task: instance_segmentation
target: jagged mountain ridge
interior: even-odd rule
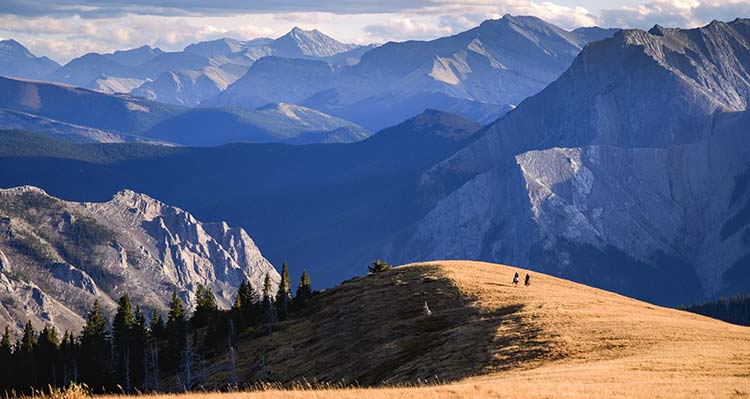
[[[750,57],[750,20],[739,19],[729,23],[714,22],[704,28],[685,30],[656,27],[649,32],[629,30],[588,46],[560,78],[488,128],[477,141],[434,167],[422,177],[422,192],[430,211],[409,235],[397,238],[406,243],[393,252],[395,258],[473,258],[528,265],[581,281],[658,302],[676,304],[745,290],[748,246],[742,239],[747,221],[741,210],[745,192],[740,183],[750,165],[746,133],[750,127],[747,108],[750,85],[750,69],[745,61]]]
[[[601,36],[566,31],[534,17],[516,17],[507,15],[501,19],[486,21],[478,27],[456,35],[425,42],[411,41],[400,43],[391,42],[364,53],[360,62],[350,67],[330,65],[319,61],[269,59],[263,64],[256,63],[245,76],[234,83],[215,98],[205,101],[205,105],[233,105],[255,107],[270,102],[293,102],[350,120],[372,130],[376,130],[396,123],[427,108],[437,108],[477,120],[490,122],[526,97],[540,90],[564,71],[588,40]],[[409,115],[399,111],[404,108],[409,109]]]
[[[29,184],[43,187],[56,196],[82,201],[104,201],[125,186],[179,206],[206,220],[224,220],[252,231],[253,237],[274,264],[287,260],[294,278],[306,269],[310,272],[316,287],[327,287],[358,274],[371,262],[369,248],[405,225],[418,221],[421,215],[415,190],[420,175],[428,168],[471,142],[481,125],[458,116],[432,110],[356,143],[323,145],[237,144],[208,148],[146,146],[141,144],[95,145],[74,145],[27,134],[0,131],[0,188]]]
[[[516,110],[487,128],[487,134],[470,148],[465,149],[438,165],[425,175],[425,186],[445,173],[445,180],[463,181],[508,160],[507,156],[530,150],[554,147],[574,147],[589,144],[601,144],[628,147],[665,147],[698,141],[709,137],[714,125],[714,115],[718,112],[746,110],[750,85],[748,66],[741,61],[750,53],[750,46],[746,31],[750,22],[739,19],[731,23],[715,22],[701,29],[685,30],[665,30],[656,26],[651,32],[668,32],[669,36],[637,30],[621,31],[614,38],[591,44],[562,76],[537,95],[528,98]],[[713,43],[709,49],[700,43]],[[694,61],[685,54],[697,57]]]
[[[147,46],[106,54],[90,53],[72,60],[52,73],[45,75],[51,81],[112,93],[129,93],[169,104],[193,106],[208,98],[215,96],[246,73],[251,64],[263,57],[274,56],[293,58],[318,58],[333,62],[347,63],[362,54],[355,51],[363,46],[342,43],[316,30],[305,30],[295,27],[288,33],[276,39],[263,38],[246,41],[225,38],[188,45],[182,51],[168,52]]]
[[[119,296],[126,293],[144,308],[165,311],[172,290],[176,290],[189,307],[193,306],[198,283],[212,288],[221,307],[230,307],[240,282],[247,280],[257,291],[262,289],[264,276],[267,272],[276,285],[280,278],[271,264],[263,257],[253,241],[242,228],[231,228],[225,223],[201,223],[184,210],[166,205],[147,196],[127,190],[119,191],[112,200],[102,203],[78,203],[62,201],[37,188],[27,186],[0,190],[0,283],[4,305],[0,312],[0,323],[19,331],[28,318],[37,328],[47,324],[53,325],[61,331],[80,329],[85,315],[94,299],[98,299],[111,311]]]

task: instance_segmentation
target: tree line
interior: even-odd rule
[[[680,306],[679,309],[688,311],[710,317],[731,323],[746,326],[750,326],[750,295],[739,295],[726,298],[721,298],[716,300],[685,306]]]
[[[8,326],[0,340],[0,394],[25,393],[75,384],[86,384],[93,392],[156,392],[174,389],[184,391],[200,387],[209,375],[219,371],[206,364],[206,359],[226,354],[228,361],[227,386],[238,385],[234,356],[237,336],[248,329],[254,329],[257,334],[270,334],[278,322],[286,320],[295,312],[304,308],[315,294],[308,274],[304,271],[294,294],[291,289],[288,267],[285,262],[282,267],[281,280],[277,290],[273,292],[270,276],[266,274],[261,292],[257,292],[246,280],[240,285],[233,306],[228,310],[219,310],[212,289],[201,285],[197,286],[194,310],[190,315],[177,292],[173,292],[166,317],[152,309],[149,318],[140,306],[133,306],[128,295],[120,297],[114,317],[110,321],[98,300],[94,302],[81,332],[78,336],[66,331],[61,337],[54,327],[46,326],[38,333],[28,321],[20,338],[13,342]],[[163,376],[174,376],[169,387],[162,387]]]

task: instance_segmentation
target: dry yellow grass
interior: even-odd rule
[[[422,301],[422,294],[431,297],[450,288],[451,293],[429,302],[437,318],[442,312],[451,313],[444,319],[456,325],[425,336],[435,338],[472,338],[483,342],[439,342],[427,352],[419,351],[417,364],[406,361],[393,365],[400,370],[393,375],[411,376],[430,371],[423,362],[444,362],[433,367],[443,373],[451,361],[456,364],[448,379],[456,381],[445,385],[415,388],[378,388],[249,392],[224,394],[213,393],[176,395],[160,395],[155,398],[193,399],[348,398],[636,398],[750,398],[750,328],[737,326],[685,312],[656,306],[604,291],[533,272],[531,287],[514,287],[509,283],[515,270],[524,275],[526,270],[478,262],[441,261],[428,264],[403,266],[387,275],[358,280],[352,283],[358,289],[367,284],[378,286],[373,295],[382,295],[389,285],[402,281],[414,298],[405,297],[402,301]],[[468,319],[459,317],[460,305],[447,300],[450,295],[471,300]],[[428,289],[421,286],[436,277],[451,284]],[[378,353],[364,353],[341,362],[366,362],[365,356],[378,357]],[[308,319],[304,326],[310,331],[330,325],[324,323],[317,327]],[[361,308],[363,304],[350,292],[347,298]],[[412,323],[420,317],[409,313],[405,323]],[[351,331],[330,331],[340,339]],[[289,325],[287,332],[296,335],[296,325]],[[341,345],[356,345],[356,336]],[[332,292],[330,300],[334,301],[342,292]],[[476,353],[468,360],[459,358],[472,352]]]

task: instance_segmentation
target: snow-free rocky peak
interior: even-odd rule
[[[360,46],[353,44],[344,44],[324,34],[316,29],[312,30],[304,30],[298,27],[294,27],[290,32],[274,41],[274,46],[278,52],[286,56],[290,56],[297,52],[308,57],[328,57],[351,50]]]
[[[286,102],[299,104],[354,122],[374,131],[396,124],[429,108],[452,112],[476,121],[490,122],[527,97],[537,92],[560,75],[585,45],[588,36],[567,31],[533,17],[506,16],[501,19],[486,21],[477,27],[458,34],[429,41],[390,42],[363,53],[360,62],[352,66],[334,67],[320,60],[294,63],[266,58],[260,60],[241,78],[216,97],[206,101],[204,105],[229,105],[254,107],[271,102]],[[282,39],[296,44],[295,37],[317,46],[328,41],[318,32],[295,29]]]
[[[481,137],[421,176],[422,192],[431,209],[417,225],[410,241],[399,236],[399,254],[388,259],[484,259],[508,264],[525,265],[639,298],[672,305],[747,291],[750,253],[747,244],[748,171],[750,167],[750,110],[750,19],[713,23],[701,28],[685,30],[656,27],[649,32],[638,30],[621,31],[612,38],[590,43],[561,77],[484,130]]]
[[[78,203],[59,200],[32,186],[0,190],[0,252],[3,265],[0,275],[0,288],[11,301],[0,314],[0,325],[21,326],[28,318],[38,327],[47,324],[55,325],[58,329],[75,331],[81,327],[81,321],[94,299],[98,299],[110,310],[121,295],[129,294],[135,303],[147,309],[165,310],[172,291],[177,291],[190,308],[194,306],[195,292],[199,284],[213,288],[219,306],[230,307],[239,284],[246,280],[258,291],[262,290],[263,279],[267,273],[275,285],[280,277],[273,267],[262,255],[250,236],[242,228],[233,228],[224,223],[202,223],[189,213],[142,194],[127,190],[120,191],[109,201],[101,203]]]

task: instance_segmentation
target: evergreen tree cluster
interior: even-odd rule
[[[697,304],[686,306],[681,306],[680,309],[725,321],[731,323],[746,326],[750,326],[750,295],[740,295],[727,298],[721,298],[717,300]]]
[[[142,308],[133,305],[128,294],[121,297],[114,317],[110,320],[99,302],[95,301],[80,335],[76,336],[66,331],[61,339],[55,328],[47,326],[38,333],[28,321],[20,339],[14,341],[7,326],[0,342],[0,397],[15,392],[20,394],[78,383],[85,384],[95,392],[114,393],[156,392],[172,389],[183,391],[199,388],[211,370],[207,368],[205,359],[225,355],[233,359],[237,335],[247,330],[256,335],[272,332],[274,325],[303,309],[314,294],[308,274],[303,273],[295,296],[292,296],[288,267],[284,262],[281,283],[274,294],[269,274],[265,276],[263,291],[258,294],[248,282],[241,283],[231,310],[219,310],[212,288],[199,285],[196,290],[195,308],[190,316],[179,294],[173,291],[166,320],[158,311],[151,311],[148,320]],[[161,387],[162,376],[176,376],[177,387]],[[231,385],[237,385],[235,370],[227,370]]]

